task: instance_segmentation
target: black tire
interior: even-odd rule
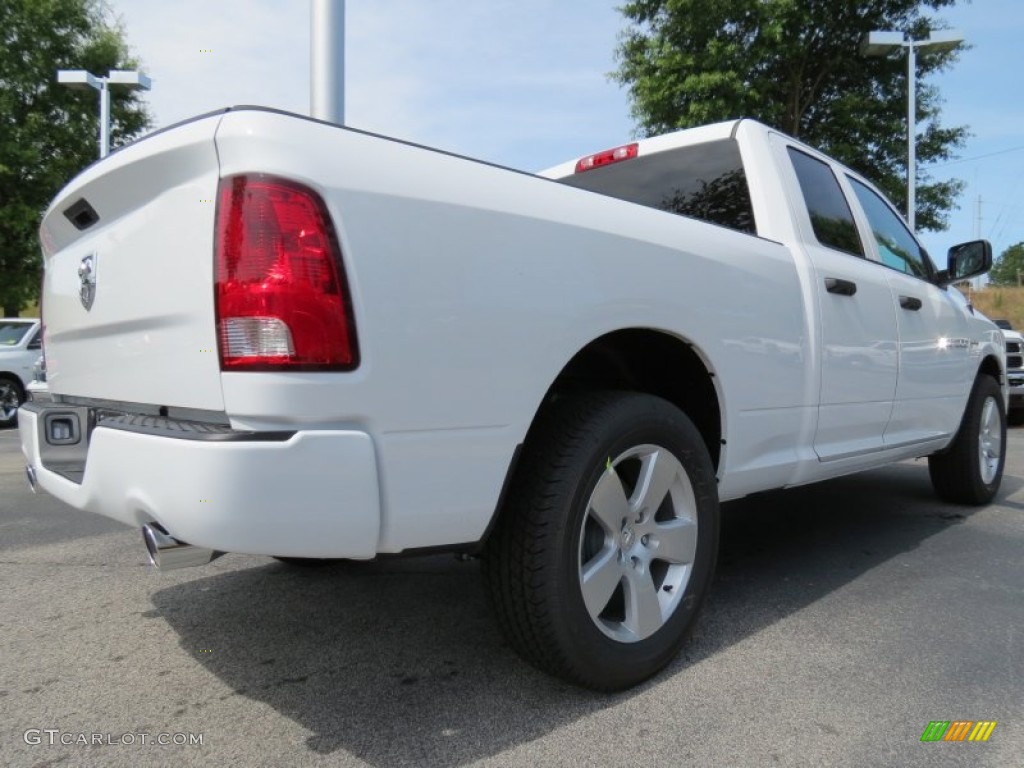
[[[1020,408],[1016,408],[1010,410],[1007,414],[1007,421],[1010,426],[1019,426],[1024,424],[1024,409]]]
[[[20,382],[14,377],[6,375],[0,375],[0,429],[17,425],[17,410],[26,398],[25,392]]]
[[[653,396],[631,393],[600,392],[568,397],[547,407],[531,430],[509,496],[485,549],[483,573],[499,624],[514,650],[540,669],[571,682],[602,691],[622,690],[645,680],[670,663],[691,631],[708,589],[717,555],[719,519],[716,478],[704,441],[690,420],[674,405]],[[590,609],[584,598],[584,577],[596,576],[589,589]],[[615,532],[620,513],[628,514]],[[647,506],[630,506],[630,502],[647,501]],[[681,554],[664,560],[674,549]]]
[[[999,489],[1005,462],[1006,440],[1006,417],[1002,391],[997,382],[988,375],[979,375],[975,382],[958,432],[952,444],[943,452],[929,457],[929,471],[933,486],[939,497],[947,501],[968,505],[984,505],[992,500]]]

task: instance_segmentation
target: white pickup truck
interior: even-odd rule
[[[533,175],[318,121],[261,108],[239,108],[206,115],[149,136],[88,168],[58,195],[43,220],[46,373],[55,402],[23,405],[19,424],[29,480],[71,505],[142,528],[153,563],[165,567],[207,562],[221,552],[266,554],[288,561],[451,550],[478,554],[500,624],[513,647],[530,662],[576,683],[604,690],[627,688],[672,660],[695,619],[713,573],[720,501],[829,478],[925,455],[938,495],[957,503],[986,504],[1000,487],[1005,447],[1005,346],[999,329],[970,309],[949,284],[987,270],[992,250],[984,241],[961,244],[938,270],[893,208],[869,182],[808,147],[751,120],[738,120],[639,141]]]

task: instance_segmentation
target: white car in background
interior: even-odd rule
[[[1014,424],[1024,423],[1024,336],[1017,331],[1003,329],[1003,335],[1006,341],[1006,370],[1009,393],[1007,411],[1008,420]]]
[[[28,399],[32,401],[41,402],[50,402],[52,400],[46,378],[46,369],[44,356],[40,355],[37,359],[33,367],[32,373],[33,377],[27,388]]]
[[[41,353],[42,340],[40,320],[30,318],[5,318],[0,321],[0,428],[12,426],[16,423],[18,407],[27,399],[28,385],[33,381],[33,368]]]

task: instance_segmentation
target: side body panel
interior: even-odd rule
[[[893,304],[898,316],[900,376],[892,414],[885,432],[885,444],[894,445],[953,434],[959,426],[965,402],[979,368],[981,347],[975,330],[959,304],[953,300],[948,290],[941,289],[912,276],[891,271],[888,276]]]
[[[791,244],[798,264],[805,263],[805,302],[814,312],[811,323],[816,376],[820,375],[819,403],[813,441],[815,452],[796,469],[790,484],[802,484],[882,465],[904,458],[926,455],[947,445],[955,436],[975,377],[985,356],[1004,359],[996,328],[988,321],[971,313],[951,292],[922,279],[895,271],[881,263],[868,220],[850,187],[848,169],[782,135],[755,124],[744,134],[749,151],[764,170],[756,176],[762,195],[771,201],[773,215],[758,219],[766,224],[761,233]],[[844,193],[865,248],[865,258],[826,248],[817,242],[786,147],[793,146],[829,164]],[[858,291],[852,296],[830,294],[823,281],[830,276],[855,282]],[[900,304],[907,294],[919,299],[922,307],[913,312]],[[867,293],[868,301],[853,302]]]
[[[799,431],[812,402],[806,390],[807,332],[800,279],[789,251],[777,243],[499,168],[331,126],[266,112],[250,111],[227,114],[216,135],[222,176],[256,172],[283,175],[314,187],[323,197],[336,223],[353,296],[362,363],[355,373],[316,375],[224,374],[224,404],[234,426],[247,429],[360,428],[375,436],[383,489],[380,551],[475,540],[486,528],[516,446],[522,441],[549,386],[577,351],[606,333],[627,328],[655,329],[687,341],[713,368],[729,436],[721,467],[723,487],[732,484],[739,492],[786,484],[796,458]]]

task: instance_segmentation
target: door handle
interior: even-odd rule
[[[852,296],[857,292],[857,287],[854,282],[838,278],[826,277],[824,281],[825,282],[826,290],[830,293],[847,296]]]
[[[915,297],[901,295],[899,298],[901,308],[908,310],[915,311],[920,310],[922,306],[921,300]]]

